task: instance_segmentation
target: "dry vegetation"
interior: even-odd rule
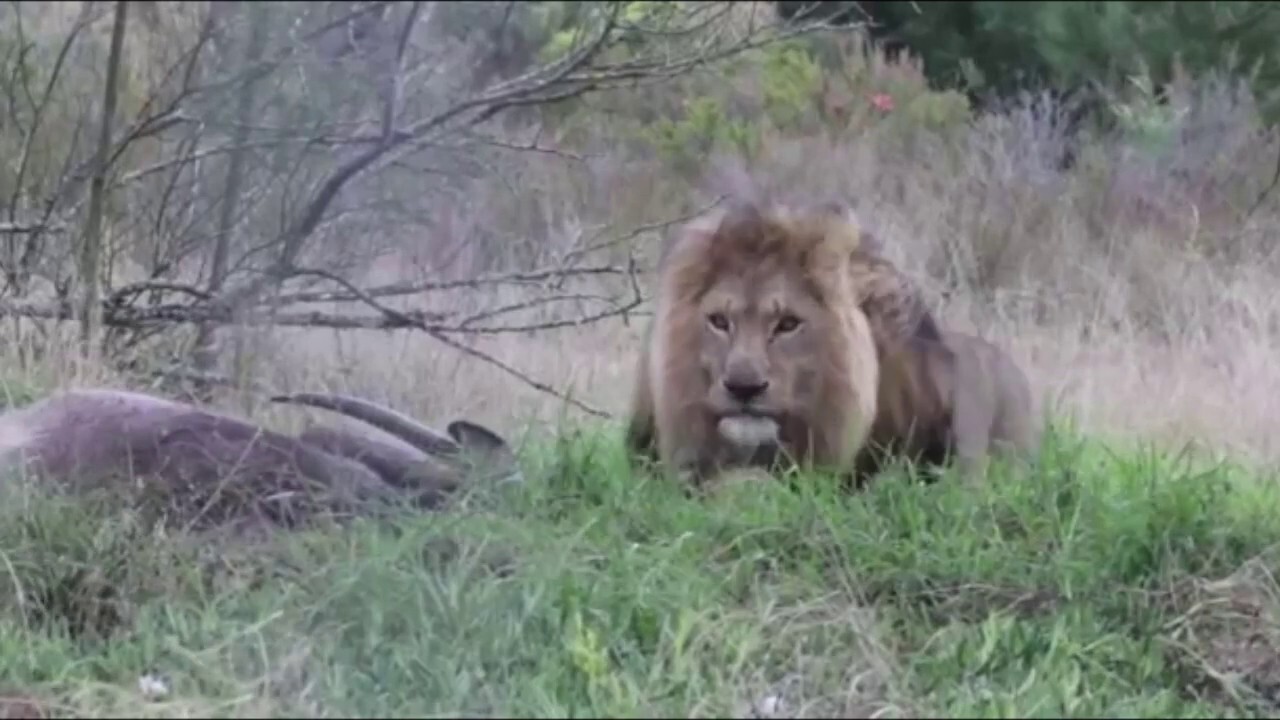
[[[1265,208],[1246,218],[1244,210],[1263,188],[1280,147],[1274,138],[1198,137],[1194,126],[1174,158],[1156,163],[1101,149],[1068,173],[1042,167],[1030,154],[1050,122],[1027,111],[1023,117],[990,118],[961,141],[963,174],[938,176],[928,148],[917,158],[885,150],[874,134],[841,139],[797,138],[777,141],[754,167],[770,183],[797,195],[845,193],[888,242],[895,259],[937,299],[936,308],[950,325],[980,333],[1010,347],[1057,412],[1075,415],[1084,430],[1133,437],[1153,437],[1176,444],[1192,441],[1275,459],[1280,451],[1270,430],[1280,373],[1272,362],[1280,329],[1280,297],[1274,293],[1276,217]],[[529,412],[546,421],[561,413],[561,405],[420,336],[309,332],[303,344],[294,333],[275,335],[272,356],[298,357],[268,375],[277,384],[295,388],[319,380],[389,400],[388,388],[399,388],[403,402],[425,413],[472,414],[518,429]],[[615,414],[624,408],[642,321],[616,320],[585,328],[485,340],[482,348]],[[605,157],[597,160],[608,183],[610,166],[624,166],[627,187],[663,183],[660,169],[648,170],[633,160]],[[571,198],[554,171],[541,176],[533,168],[522,185],[538,196]],[[569,227],[608,212],[607,202],[564,209]],[[654,208],[651,216],[678,216],[682,208]],[[1216,156],[1214,165],[1199,165],[1191,157]],[[1202,135],[1225,131],[1209,126]]]
[[[1274,243],[1278,194],[1262,196],[1273,174],[1280,140],[1261,128],[1249,93],[1228,80],[1187,81],[1175,92],[1168,144],[1155,153],[1122,136],[1087,140],[1069,171],[1057,167],[1066,143],[1063,109],[1041,100],[938,130],[912,127],[905,106],[926,92],[917,68],[876,58],[867,63],[846,47],[846,74],[857,77],[863,97],[841,95],[847,105],[867,104],[872,88],[898,89],[897,110],[878,115],[856,107],[843,128],[814,109],[790,131],[764,126],[750,172],[764,183],[794,195],[839,195],[854,201],[863,217],[888,241],[890,254],[930,292],[947,323],[992,337],[1011,348],[1052,407],[1091,432],[1211,445],[1270,459],[1279,451],[1269,431],[1277,328]],[[565,267],[608,264],[623,269],[628,249],[641,265],[640,285],[647,299],[652,252],[669,223],[710,205],[721,189],[704,177],[681,177],[602,113],[561,128],[539,119],[507,122],[502,136],[512,147],[536,142],[537,151],[489,152],[464,143],[487,168],[459,169],[450,189],[429,183],[411,207],[345,211],[359,220],[327,224],[316,244],[333,246],[346,278],[361,286],[474,278],[478,274]],[[348,390],[393,403],[429,419],[471,414],[511,432],[564,415],[564,403],[419,332],[255,328],[236,332],[228,368],[242,388]],[[631,360],[647,307],[632,314],[564,329],[468,337],[466,341],[533,377],[615,415],[622,409],[633,370]],[[486,325],[536,324],[595,314],[628,301],[628,282],[588,275],[551,292],[533,283],[422,293],[395,304],[460,319],[495,308],[532,302],[534,309]],[[19,362],[32,335],[14,339],[10,322],[6,368],[22,370],[38,388],[97,382],[136,382],[100,368],[70,367],[70,353],[51,348],[40,363]],[[305,309],[339,313],[364,309],[357,303],[310,305]],[[747,74],[731,92],[758,93],[759,82]],[[141,220],[124,214],[113,232],[128,235]],[[713,81],[696,77],[679,88],[691,92]],[[369,184],[406,183],[411,179],[379,175]],[[253,409],[249,389],[230,402]],[[614,247],[576,255],[583,246],[609,245]],[[142,352],[152,361],[171,348]]]
[[[1087,458],[1009,496],[960,496],[946,488],[903,504],[910,489],[882,488],[857,508],[770,492],[699,509],[650,483],[628,486],[614,448],[584,443],[534,460],[550,484],[513,505],[508,520],[477,510],[462,522],[412,525],[391,540],[368,527],[337,539],[305,538],[279,552],[296,569],[323,552],[344,559],[303,572],[298,590],[267,598],[260,590],[265,554],[226,571],[251,591],[172,613],[140,601],[133,621],[177,638],[161,652],[137,631],[121,657],[95,648],[93,672],[48,669],[83,651],[77,639],[0,625],[1,665],[82,713],[139,711],[120,678],[163,656],[189,692],[151,714],[495,713],[556,714],[579,712],[713,714],[786,686],[792,713],[946,712],[1115,714],[1218,711],[1176,703],[1163,675],[1101,671],[1085,662],[1088,619],[1057,620],[1053,610],[1128,586],[1179,624],[1168,636],[1198,648],[1197,682],[1226,677],[1195,631],[1255,648],[1263,632],[1207,630],[1208,598],[1233,594],[1242,558],[1261,551],[1275,531],[1243,501],[1162,495],[1135,509],[1123,493],[1157,476],[1188,488],[1196,476],[1180,465]],[[1005,111],[956,120],[909,62],[891,63],[843,45],[844,86],[827,88],[783,126],[759,120],[748,165],[754,178],[789,195],[847,198],[928,294],[945,323],[1008,346],[1048,406],[1090,436],[1215,448],[1257,462],[1280,460],[1274,425],[1280,415],[1279,191],[1274,186],[1280,135],[1262,127],[1250,95],[1229,78],[1187,79],[1176,87],[1155,147],[1122,133],[1081,140],[1069,170],[1058,164],[1067,142],[1063,109],[1036,98]],[[694,172],[639,140],[632,120],[646,112],[688,115],[688,100],[711,87],[749,111],[767,85],[748,55],[741,73],[698,72],[550,112],[518,109],[491,123],[441,134],[351,183],[308,239],[305,259],[363,290],[398,283],[458,281],[459,287],[368,302],[293,302],[274,311],[382,318],[418,309],[450,332],[257,326],[222,330],[217,403],[288,428],[299,412],[267,409],[271,392],[333,389],[384,402],[432,423],[467,416],[520,439],[614,426],[565,403],[558,393],[618,417],[625,408],[647,302],[619,314],[637,287],[647,299],[653,255],[668,225],[711,205],[724,188],[704,172],[727,157],[722,148],[686,147]],[[188,57],[157,38],[196,36],[199,5],[159,4],[131,30],[120,133],[146,128],[170,99],[186,120],[122,149],[107,218],[106,293],[148,278],[210,289],[208,255],[227,173],[226,143],[236,124],[215,111],[235,106],[231,95],[182,95],[161,70]],[[264,81],[258,97],[290,97],[254,123],[293,121],[307,136],[255,128],[264,149],[251,153],[233,252],[246,282],[277,266],[254,247],[281,239],[340,159],[341,144],[377,127],[359,64],[312,67],[288,60]],[[67,138],[90,137],[110,26],[109,11],[73,51],[21,181],[15,164],[29,123],[1,127],[0,197],[16,197],[9,230],[29,220],[76,229],[83,223],[84,192],[63,189],[67,168],[88,156]],[[182,325],[86,364],[79,359],[73,324],[7,316],[0,331],[0,385],[14,404],[62,386],[112,385],[183,394],[194,332]],[[432,35],[451,10],[424,11],[404,61],[404,122],[472,91],[454,69],[481,65],[485,38]],[[79,510],[57,506],[41,524],[7,526],[0,553],[38,565],[65,542],[85,550],[87,565],[135,553],[90,536],[43,545],[60,528],[78,528]],[[67,273],[71,231],[50,232],[29,289],[7,288],[3,309],[46,307]],[[1107,636],[1109,661],[1145,668],[1156,625],[1117,599],[1097,616],[1134,622]],[[48,67],[78,16],[71,3],[21,8],[34,59]],[[538,579],[516,587],[474,579],[491,545],[517,552]],[[594,634],[611,630],[650,638],[589,680]],[[141,593],[199,593],[197,579],[143,580],[150,554],[114,580]],[[422,585],[422,542],[454,542],[446,575]],[[964,585],[976,606],[938,620],[942,600],[908,600]],[[338,282],[290,276],[281,294],[345,292]],[[17,569],[14,583],[66,590],[65,576]],[[1009,659],[1051,643],[1034,683]],[[1244,611],[1261,618],[1270,582],[1249,578]],[[549,393],[440,339],[472,347],[554,390]],[[476,277],[564,269],[523,283],[476,284]],[[855,528],[868,553],[855,557],[835,539],[835,527]],[[1235,677],[1256,690],[1273,682],[1259,660]],[[1227,534],[1194,513],[1219,511],[1244,519]],[[0,233],[7,270],[29,233]],[[420,657],[465,646],[456,662],[422,669]],[[231,33],[210,40],[220,57],[246,53]],[[1168,547],[1179,534],[1204,540],[1202,556]],[[1038,611],[998,615],[1031,597],[1044,600]],[[601,314],[610,317],[548,330],[535,326]],[[892,93],[894,110],[875,110],[871,93]],[[517,332],[473,333],[486,324],[530,326]],[[380,587],[375,619],[360,588]],[[1073,674],[1089,691],[1048,687]],[[584,267],[628,268],[639,274],[586,274]],[[564,643],[573,662],[549,659],[552,643]],[[412,636],[382,653],[383,633]],[[17,5],[0,10],[0,26],[11,28]],[[1187,570],[1186,586],[1169,579],[1173,566]],[[377,667],[380,677],[334,669]],[[600,516],[629,518],[601,528]]]

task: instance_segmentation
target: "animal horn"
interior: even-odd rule
[[[407,442],[414,447],[434,455],[452,456],[458,454],[460,450],[458,443],[448,437],[430,429],[419,422],[401,413],[365,400],[344,395],[319,393],[299,393],[288,395],[280,395],[270,398],[271,402],[299,404],[327,409],[356,418],[387,432]]]

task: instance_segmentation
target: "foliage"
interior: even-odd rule
[[[580,44],[591,27],[608,15],[612,16],[619,27],[619,47],[614,54],[616,60],[628,57],[670,41],[663,38],[663,32],[677,26],[681,15],[698,10],[686,2],[655,2],[651,0],[631,0],[616,8],[610,4],[591,6],[582,3],[553,0],[535,4],[539,6],[532,14],[533,25],[545,40],[538,54],[542,62],[550,62],[564,56]]]
[[[1254,90],[1264,101],[1264,111],[1273,123],[1280,115],[1280,48],[1272,40],[1280,31],[1280,6],[1266,2],[1187,3],[1183,2],[1043,2],[861,3],[878,24],[871,34],[921,57],[932,83],[940,87],[961,87],[977,95],[991,94],[1006,98],[1020,91],[1050,87],[1063,92],[1119,87],[1129,76],[1149,74],[1156,88],[1171,81],[1179,65],[1194,76],[1216,69],[1234,69],[1253,74]],[[848,8],[859,3],[833,3]]]
[[[661,118],[642,130],[642,136],[651,143],[665,162],[669,163],[674,171],[686,177],[693,177],[709,157],[719,151],[730,150],[742,156],[750,157],[759,135],[752,135],[752,127],[747,121],[731,119],[716,98],[704,97],[689,100],[683,118],[679,120]]]
[[[774,126],[783,130],[798,128],[803,119],[812,115],[810,111],[812,101],[822,89],[822,71],[818,64],[799,41],[777,45],[765,52],[762,70],[762,85],[764,109]]]
[[[1164,154],[1176,141],[1180,122],[1190,109],[1161,102],[1148,76],[1129,77],[1132,92],[1126,93],[1128,100],[1118,98],[1110,104],[1109,109],[1115,117],[1124,141],[1145,152],[1155,155]]]
[[[565,138],[584,138],[576,129],[611,117],[609,133],[635,138],[676,176],[691,180],[699,177],[711,157],[731,153],[750,164],[770,138],[811,134],[824,129],[838,137],[873,131],[883,133],[885,141],[911,145],[926,137],[951,138],[966,126],[972,115],[969,100],[957,90],[931,90],[917,63],[908,60],[885,67],[872,67],[856,37],[844,36],[817,41],[809,39],[781,42],[738,57],[722,73],[694,75],[673,80],[669,85],[592,98],[569,107],[550,110]]]

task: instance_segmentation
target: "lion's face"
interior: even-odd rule
[[[698,304],[701,321],[699,362],[706,384],[705,408],[716,421],[720,438],[743,451],[777,444],[782,428],[811,419],[808,409],[818,407],[822,390],[820,359],[830,355],[821,351],[832,334],[833,317],[794,275],[778,268],[763,267],[748,275],[727,275],[714,282]]]
[[[730,466],[772,464],[777,459],[847,469],[866,437],[875,410],[878,364],[868,322],[857,304],[856,279],[848,267],[858,242],[856,226],[834,214],[746,204],[690,224],[666,244],[660,264],[653,329],[645,351],[628,438],[637,446],[655,445],[663,465],[690,470],[698,478]]]

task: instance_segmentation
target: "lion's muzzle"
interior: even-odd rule
[[[748,453],[761,446],[776,445],[779,441],[779,426],[776,420],[765,416],[741,414],[722,417],[718,422],[717,429],[722,439],[731,445]]]
[[[776,445],[779,440],[779,423],[768,410],[769,402],[770,380],[754,353],[735,353],[730,356],[725,373],[720,382],[719,398],[712,403],[717,406],[718,425],[717,430],[721,438],[738,454],[750,456],[759,448]]]
[[[756,375],[735,376],[731,375],[723,380],[724,388],[736,402],[747,404],[753,402],[765,393],[769,386],[768,380]]]
[[[759,337],[752,336],[737,338],[726,359],[721,383],[725,392],[737,402],[745,405],[756,401],[764,395],[769,388],[767,352],[763,341]]]

